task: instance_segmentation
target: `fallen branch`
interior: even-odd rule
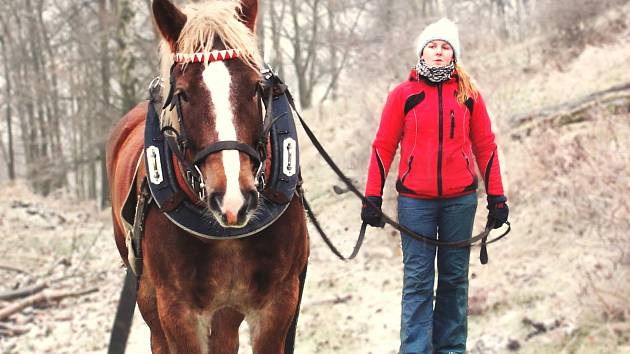
[[[30,286],[28,286],[14,290],[9,291],[0,293],[0,301],[9,301],[15,299],[20,298],[34,294],[39,292],[48,287],[47,283],[37,283]]]
[[[4,292],[0,292],[0,301],[8,301],[27,296],[32,295],[41,291],[49,287],[50,285],[62,282],[66,280],[78,277],[78,275],[73,274],[69,274],[43,282],[39,282],[35,284],[21,288]]]
[[[594,120],[592,110],[596,107],[626,107],[630,99],[630,84],[619,86],[618,90],[607,90],[602,93],[588,96],[576,102],[565,103],[524,115],[510,118],[511,125],[510,132],[511,137],[517,139],[524,135],[528,136],[532,130],[550,127],[558,127],[581,122]]]
[[[17,326],[9,325],[5,323],[0,323],[0,334],[8,336],[15,336],[24,334],[30,331],[30,328],[25,326]]]
[[[0,269],[3,270],[14,272],[26,275],[30,277],[31,275],[30,273],[26,271],[16,267],[4,265],[0,265]]]
[[[65,298],[82,296],[88,294],[98,291],[98,287],[85,290],[77,291],[44,291],[26,298],[14,304],[12,304],[0,310],[0,321],[7,319],[14,314],[19,312],[28,307],[30,307],[42,302],[49,302],[58,301]]]
[[[548,323],[538,322],[540,321],[535,321],[525,316],[522,320],[523,324],[533,327],[534,331],[527,335],[526,340],[528,340],[533,337],[547,332],[556,328],[560,326],[562,322],[557,319],[552,322]]]
[[[600,103],[612,102],[619,99],[628,99],[630,92],[630,83],[624,83],[599,92],[594,93],[573,101],[566,102],[559,104],[546,107],[537,111],[513,116],[508,119],[509,122],[513,122],[513,127],[519,127],[527,123],[538,122],[542,120],[549,121],[564,115],[571,115],[591,107],[595,104]]]

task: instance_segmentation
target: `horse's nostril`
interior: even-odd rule
[[[221,205],[223,201],[224,195],[224,193],[216,192],[214,192],[210,195],[209,200],[210,207],[214,210],[219,211],[221,210]]]
[[[239,222],[244,222],[248,212],[256,208],[258,204],[258,195],[257,191],[249,191],[244,193],[245,201],[244,205],[240,209],[237,216]]]

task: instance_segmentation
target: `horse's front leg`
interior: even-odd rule
[[[239,349],[239,327],[245,317],[242,314],[230,308],[223,308],[223,309],[216,311],[212,317],[212,322],[210,340],[210,354],[237,354]]]
[[[299,288],[299,280],[296,278],[283,290],[276,293],[271,296],[271,301],[264,305],[263,308],[248,316],[248,323],[250,323],[253,354],[285,354],[285,342],[288,330],[292,322],[297,308]]]
[[[137,304],[142,316],[149,327],[151,334],[151,338],[150,342],[151,346],[151,350],[153,354],[169,354],[168,345],[160,321],[157,308],[157,302],[155,293],[155,289],[149,277],[145,275],[146,276],[141,277],[137,297]]]
[[[185,296],[179,296],[177,292],[170,289],[157,289],[157,303],[161,326],[164,332],[169,349],[171,354],[208,354],[208,346],[209,322],[200,311],[187,302]]]

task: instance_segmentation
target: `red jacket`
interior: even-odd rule
[[[380,125],[373,144],[365,196],[382,196],[385,180],[399,143],[401,147],[401,155],[396,189],[402,195],[419,198],[446,198],[468,194],[477,189],[477,179],[473,160],[474,156],[485,183],[486,190],[489,195],[498,196],[504,194],[500,173],[495,136],[491,129],[491,124],[482,96],[478,95],[476,99],[469,98],[463,106],[456,99],[458,88],[456,74],[448,81],[438,84],[429,83],[422,79],[418,80],[413,69],[409,80],[402,83],[389,93],[382,115]]]

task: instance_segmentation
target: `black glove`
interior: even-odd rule
[[[362,221],[374,227],[378,227],[383,228],[385,223],[383,219],[380,215],[377,210],[364,203],[361,212],[361,217]],[[375,196],[369,196],[365,198],[380,210],[382,205],[382,198]]]
[[[500,228],[507,221],[509,213],[509,209],[506,203],[507,199],[505,196],[488,196],[487,199],[488,204],[487,209],[489,210],[488,217],[488,224],[492,225],[494,229]]]

